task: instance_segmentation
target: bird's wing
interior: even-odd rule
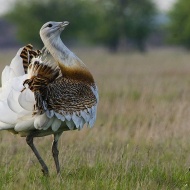
[[[86,81],[81,81],[73,79],[69,79],[60,75],[60,67],[53,68],[42,63],[34,62],[29,66],[28,71],[31,79],[25,80],[29,87],[34,93],[35,98],[36,102],[34,114],[41,114],[45,113],[49,119],[55,116],[60,120],[66,122],[67,126],[71,129],[75,127],[79,129],[82,128],[85,123],[89,124],[92,128],[96,118],[96,113],[98,97],[96,96],[98,95],[97,88],[95,84],[89,84],[84,82]]]
[[[40,57],[35,52],[30,45],[20,49],[15,57],[11,62],[10,66],[6,66],[2,73],[2,86],[0,90],[0,130],[7,129],[13,129],[16,131],[26,131],[36,129],[41,129],[45,130],[51,127],[55,132],[64,123],[71,129],[77,128],[81,129],[86,122],[91,128],[95,122],[98,97],[97,86],[93,83],[86,82],[86,77],[81,80],[81,76],[75,72],[75,78],[69,78],[71,73],[64,76],[62,70],[53,63],[42,61]]]
[[[78,129],[78,127],[82,127],[85,123],[89,124],[91,127],[93,126],[96,118],[96,112],[98,99],[96,95],[97,95],[97,87],[94,85],[92,86],[82,81],[77,81],[72,79],[68,79],[63,77],[59,77],[55,82],[48,85],[47,88],[45,97],[44,102],[47,115],[48,115],[50,118],[52,113],[58,114],[57,118],[58,117],[69,120],[71,118]]]
[[[47,108],[50,110],[54,110],[61,113],[61,109],[63,111],[62,112],[67,114],[68,113],[78,112],[92,107],[92,106],[96,105],[97,101],[97,100],[91,88],[93,88],[93,87],[83,82],[65,78],[61,77],[54,81],[55,82],[48,85],[46,90]]]

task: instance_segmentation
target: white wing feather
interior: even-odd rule
[[[18,101],[21,107],[24,109],[32,112],[34,108],[35,101],[34,94],[30,89],[26,89],[19,95],[18,100]]]
[[[27,128],[28,125],[26,125],[27,121],[23,123],[26,126],[20,127],[23,122],[18,119],[24,115],[28,114],[28,112],[23,109],[20,105],[18,100],[20,96],[21,92],[23,88],[23,83],[27,76],[24,72],[24,70],[21,57],[20,58],[20,54],[22,50],[22,47],[17,53],[16,55],[11,62],[10,66],[6,66],[3,71],[2,74],[1,78],[2,82],[2,87],[0,93],[0,130],[6,129],[10,129],[15,127],[21,130],[24,128]]]
[[[5,130],[10,129],[14,127],[14,125],[8,124],[5,123],[0,121],[0,130]]]
[[[35,129],[34,126],[34,118],[30,118],[32,119],[22,120],[18,121],[15,126],[14,128],[16,132],[17,130],[18,132],[21,131],[27,131]]]
[[[16,77],[26,74],[24,72],[24,69],[22,63],[22,57],[21,59],[20,54],[23,49],[24,48],[20,48],[17,53],[16,55],[11,62],[10,67],[13,71]]]
[[[0,101],[0,121],[8,124],[15,124],[17,120],[17,116],[16,113],[13,112],[9,107],[7,103],[8,102],[2,101]]]
[[[20,97],[21,92],[17,91],[13,89],[12,89],[7,98],[7,103],[9,107],[13,112],[18,113],[22,112],[24,110],[20,105],[18,101],[19,95]]]
[[[49,119],[46,115],[45,113],[41,115],[37,115],[35,118],[34,123],[34,127],[37,129],[42,129],[43,127],[44,126],[48,123]]]

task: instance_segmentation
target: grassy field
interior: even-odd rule
[[[0,190],[26,189],[35,190],[53,189],[74,190],[154,190],[160,189],[165,190],[183,190],[190,189],[190,174],[189,170],[190,162],[190,54],[186,52],[174,50],[163,50],[151,51],[143,55],[136,53],[127,53],[112,54],[100,49],[86,50],[76,50],[77,55],[87,64],[96,79],[99,89],[100,98],[97,121],[95,126],[92,130],[85,127],[82,131],[71,131],[63,133],[59,143],[61,169],[62,181],[56,174],[54,163],[51,154],[51,136],[35,139],[35,143],[45,161],[49,167],[50,173],[50,177],[46,178],[42,176],[41,169],[37,160],[23,138],[12,135],[6,131],[0,131]],[[15,52],[0,52],[0,58],[1,68],[10,62]]]

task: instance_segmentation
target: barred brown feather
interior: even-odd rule
[[[42,112],[43,109],[42,104],[43,99],[46,87],[47,87],[47,85],[54,81],[59,75],[59,70],[58,68],[54,69],[52,67],[42,64],[41,64],[37,61],[33,62],[35,63],[29,65],[29,69],[30,69],[32,73],[36,73],[36,75],[31,77],[31,78],[24,81],[23,85],[24,87],[27,83],[28,85],[30,90],[34,92],[36,103],[35,108],[39,110],[38,111]]]
[[[82,110],[86,110],[97,104],[97,100],[91,89],[90,85],[81,81],[79,81],[62,77],[60,77],[53,83],[49,84],[46,88],[45,98],[48,110],[54,110],[54,111],[63,115],[68,114],[72,114],[75,112],[79,112]]]
[[[41,54],[41,51],[39,50],[33,50],[33,46],[30,44],[29,44],[25,46],[22,51],[20,55],[20,56],[23,60],[23,62],[24,72],[27,73],[28,67],[31,62],[32,58],[37,57]]]

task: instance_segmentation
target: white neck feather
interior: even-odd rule
[[[70,67],[74,66],[79,65],[83,67],[85,67],[84,63],[72,52],[65,46],[60,37],[61,36],[57,36],[57,37],[45,39],[43,41],[45,46],[48,50],[55,60],[61,64],[65,64],[63,65]]]

